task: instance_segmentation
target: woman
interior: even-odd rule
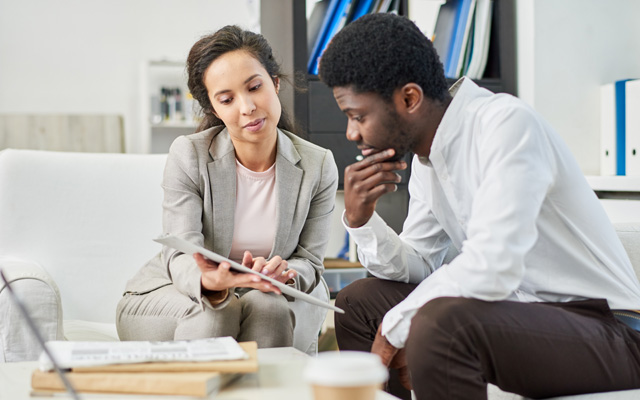
[[[205,247],[303,291],[310,293],[320,280],[337,185],[337,169],[331,152],[303,140],[292,134],[278,98],[282,74],[264,37],[233,26],[227,26],[195,43],[187,57],[188,87],[202,108],[204,116],[197,133],[176,139],[170,149],[164,174],[163,230]],[[217,264],[197,254],[192,257],[166,247],[129,281],[117,311],[118,334],[122,340],[178,340],[225,336],[231,336],[240,341],[256,340],[259,347],[291,346],[293,341],[294,315],[277,287],[255,275],[232,272],[228,263]]]

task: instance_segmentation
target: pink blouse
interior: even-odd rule
[[[276,201],[275,164],[263,172],[255,172],[247,169],[236,159],[236,203],[234,219],[234,229],[232,245],[229,258],[240,263],[245,250],[249,250],[254,257],[260,257],[268,258],[272,249],[276,233]]]

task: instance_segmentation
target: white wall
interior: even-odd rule
[[[552,124],[568,144],[585,174],[599,175],[599,147],[600,143],[599,122],[599,86],[616,80],[628,78],[640,78],[640,0],[518,0],[518,87],[519,97],[528,102]]]
[[[124,115],[127,152],[142,152],[147,146],[141,141],[148,136],[139,134],[139,119],[142,114],[139,95],[140,64],[150,59],[184,60],[192,44],[201,36],[227,24],[237,24],[247,28],[259,28],[256,0],[42,0],[0,0],[0,113],[113,113]]]

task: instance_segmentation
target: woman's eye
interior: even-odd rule
[[[218,101],[222,104],[228,104],[230,103],[232,99],[230,98],[223,98],[225,99],[221,99]]]
[[[257,84],[251,87],[250,88],[251,91],[254,91],[260,88],[261,86],[261,84]]]

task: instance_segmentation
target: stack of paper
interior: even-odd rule
[[[51,346],[54,351],[54,358],[57,354],[62,365],[76,364],[66,376],[77,392],[193,396],[205,398],[213,396],[222,388],[241,374],[256,372],[258,368],[256,342],[235,343],[241,351],[243,356],[232,359],[221,359],[219,355],[215,356],[213,361],[191,361],[195,359],[211,359],[211,355],[205,357],[193,353],[188,357],[173,357],[168,353],[179,354],[170,349],[161,359],[154,355],[149,362],[127,362],[114,364],[109,361],[98,362],[97,350],[91,350],[88,341],[76,347],[74,342],[66,342],[69,346]],[[32,387],[35,392],[52,392],[65,390],[64,384],[55,372],[38,370],[32,373]],[[140,352],[150,354],[147,350],[157,346],[168,348],[170,344],[198,342],[188,342],[95,342],[97,348],[104,349],[107,345],[109,349],[105,354],[117,355],[118,344],[145,343]],[[73,353],[77,355],[84,353],[94,355],[90,357],[83,356],[75,359],[68,357]],[[237,352],[230,346],[230,352]],[[173,361],[161,361],[170,359]]]

